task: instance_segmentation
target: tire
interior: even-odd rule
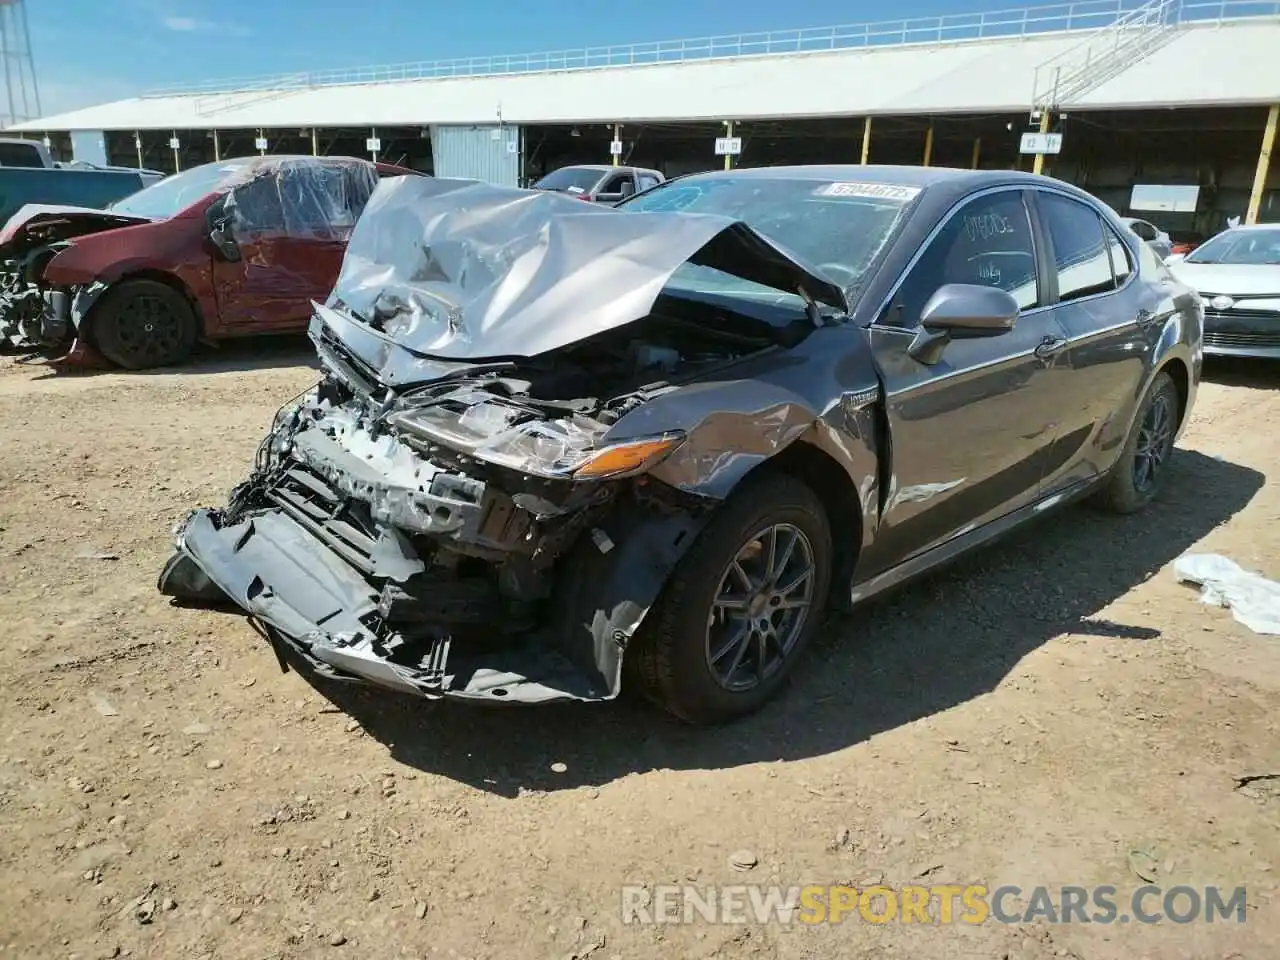
[[[156,281],[139,279],[122,282],[105,293],[92,312],[91,334],[98,349],[108,360],[125,369],[136,370],[172,365],[185,361],[194,349],[198,333],[198,325],[195,313],[183,294],[167,285]]]
[[[1178,427],[1180,400],[1176,385],[1168,373],[1160,371],[1153,380],[1144,396],[1124,447],[1105,485],[1093,499],[1096,505],[1119,514],[1130,514],[1141,510],[1159,493],[1166,475]]]
[[[817,628],[827,601],[832,565],[831,530],[822,503],[807,485],[788,475],[768,474],[751,481],[723,505],[677,566],[637,638],[633,675],[641,679],[646,697],[683,721],[700,724],[718,723],[749,714],[767,702],[784,683]],[[804,562],[810,566],[810,575],[788,594],[797,603],[807,596],[808,607],[771,606],[771,600],[784,591],[766,590],[739,610],[729,610],[716,602],[725,590],[738,596],[724,601],[738,603],[747,590],[731,566],[735,558],[742,558],[741,568],[750,575],[762,571],[770,536],[757,541],[757,535],[772,530],[778,533],[778,547],[791,559],[773,578],[779,587],[798,580]],[[769,622],[772,642],[748,625]],[[738,657],[739,669],[729,673],[731,658]],[[726,641],[737,635],[747,638],[735,646]],[[785,546],[795,538],[789,554]]]

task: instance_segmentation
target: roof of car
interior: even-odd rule
[[[1040,175],[1004,170],[977,170],[941,167],[929,167],[898,165],[813,165],[742,168],[725,171],[712,171],[691,175],[700,178],[746,177],[769,179],[802,179],[882,183],[908,186],[925,187],[942,182],[970,184],[1024,182],[1031,184],[1043,184],[1046,178]]]
[[[571,164],[557,169],[570,169],[594,171],[604,173],[604,172],[629,170],[650,173],[657,173],[658,171],[646,168],[628,165],[620,165],[616,166],[609,164]]]

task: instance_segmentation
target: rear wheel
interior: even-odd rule
[[[826,603],[831,573],[832,552],[829,524],[821,502],[807,485],[787,475],[770,475],[751,482],[724,505],[674,571],[657,606],[646,619],[643,635],[637,639],[637,667],[653,699],[678,718],[694,723],[715,723],[750,713],[768,701],[784,683],[816,629]]]
[[[100,352],[114,363],[127,369],[143,369],[180,363],[188,358],[194,349],[198,333],[196,316],[191,306],[182,294],[163,283],[142,279],[123,282],[105,293],[92,312],[92,334]]]
[[[1145,394],[1123,450],[1106,485],[1095,498],[1098,505],[1117,513],[1125,514],[1139,511],[1156,496],[1163,484],[1172,452],[1178,424],[1180,402],[1176,385],[1168,373],[1162,371],[1156,375]]]

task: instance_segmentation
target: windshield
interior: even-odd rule
[[[168,219],[215,190],[222,182],[244,170],[253,160],[241,160],[219,163],[207,164],[170,176],[110,205],[107,209],[117,213],[154,219]]]
[[[602,172],[588,168],[574,167],[567,167],[552,172],[534,184],[534,189],[557,191],[565,191],[577,193],[589,192],[602,177]]]
[[[815,268],[850,293],[860,286],[871,264],[895,232],[909,204],[920,192],[918,188],[896,185],[748,176],[669,182],[644,193],[618,207],[628,211],[678,211],[720,215],[740,220]],[[732,292],[754,296],[779,297],[778,291],[687,263],[674,273],[671,284],[698,290]]]
[[[1280,264],[1280,228],[1272,229],[1253,229],[1231,230],[1217,236],[1199,247],[1185,259],[1189,263],[1212,263],[1249,265]]]

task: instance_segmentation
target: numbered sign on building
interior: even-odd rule
[[[720,156],[728,155],[733,156],[740,155],[742,148],[742,139],[739,137],[722,137],[715,140],[715,155]]]
[[[381,142],[379,137],[371,137],[366,139],[366,149],[370,152],[379,152],[381,149]]]
[[[257,137],[255,140],[255,149],[262,151],[266,150],[268,147],[268,140],[264,137]]]
[[[1022,134],[1020,146],[1020,153],[1033,155],[1042,154],[1058,154],[1061,150],[1064,135],[1060,133],[1047,133],[1030,132]]]

